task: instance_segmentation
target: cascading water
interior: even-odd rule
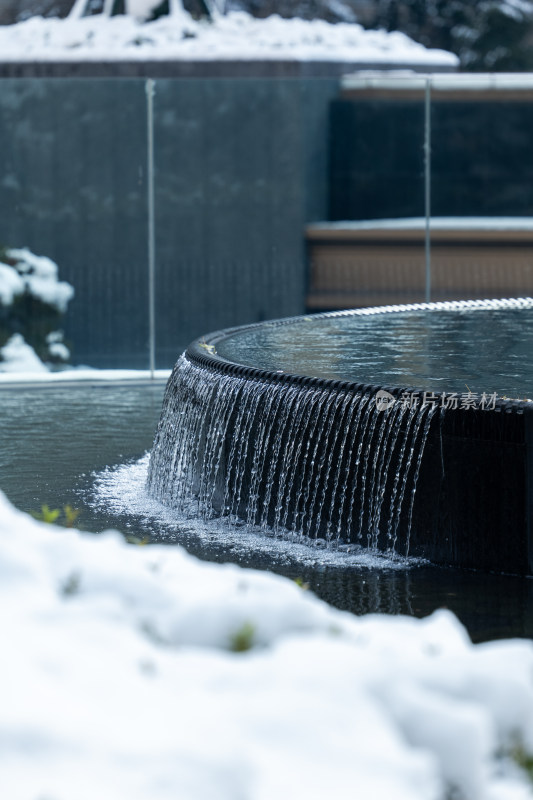
[[[394,554],[422,556],[439,563],[533,574],[533,402],[516,398],[533,397],[533,300],[527,299],[430,304],[380,308],[296,318],[219,332],[192,344],[178,362],[169,381],[148,471],[148,493],[167,507],[204,518],[218,517],[237,527],[244,524],[270,535],[340,549],[358,546]]]
[[[400,519],[409,517],[428,428],[422,420],[432,418],[431,408],[405,409],[399,402],[384,410],[378,408],[375,390],[360,391],[342,387],[327,392],[322,386],[304,388],[280,377],[276,382],[250,379],[234,375],[220,375],[193,364],[183,355],[177,363],[167,389],[163,412],[152,451],[148,479],[149,494],[180,511],[194,503],[202,517],[220,516],[270,530],[276,535],[316,541],[337,546],[355,541],[380,550],[395,550]],[[405,528],[401,552],[409,552],[409,528]],[[391,489],[385,514],[383,508],[387,486]]]

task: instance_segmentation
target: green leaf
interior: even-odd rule
[[[230,645],[230,650],[237,653],[245,652],[251,649],[253,645],[253,640],[255,632],[255,626],[250,622],[246,622],[231,636]]]
[[[33,517],[38,520],[47,523],[52,524],[57,520],[61,513],[61,509],[50,509],[48,505],[41,505],[41,512],[30,512]]]

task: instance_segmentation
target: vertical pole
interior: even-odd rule
[[[425,201],[425,298],[426,302],[430,302],[431,296],[431,229],[430,225],[431,217],[431,80],[428,76],[425,83],[425,114],[424,137],[424,147]]]
[[[154,151],[153,116],[154,81],[147,78],[145,86],[147,101],[147,196],[148,218],[148,309],[149,331],[149,360],[150,378],[154,379],[155,365],[155,211],[154,188]]]

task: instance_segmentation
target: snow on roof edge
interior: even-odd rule
[[[344,75],[341,80],[342,89],[347,90],[375,89],[382,90],[423,90],[429,80],[432,91],[496,91],[507,90],[520,91],[533,89],[533,73],[459,73],[455,72],[439,73],[416,73],[400,70],[384,75],[380,72],[362,70]]]
[[[459,61],[454,54],[440,50],[430,50],[399,32],[390,33],[380,30],[366,30],[356,23],[332,24],[322,20],[283,19],[275,14],[261,21],[244,12],[231,12],[210,24],[183,17],[176,18],[162,17],[153,22],[142,23],[129,16],[106,18],[100,15],[78,19],[32,18],[14,25],[0,27],[0,62],[100,61],[177,61],[278,60],[341,62],[364,64],[409,65],[455,69]]]
[[[533,230],[533,217],[498,217],[487,216],[483,217],[430,217],[430,225],[433,230],[484,230],[507,231],[528,231]],[[319,221],[307,224],[307,228],[318,230],[424,230],[426,223],[425,217],[411,217],[406,218],[359,220]]]

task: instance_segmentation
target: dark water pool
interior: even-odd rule
[[[150,448],[159,416],[164,385],[119,386],[110,384],[101,386],[71,386],[0,390],[0,487],[17,507],[25,511],[38,510],[44,504],[56,509],[68,504],[80,509],[79,526],[94,533],[113,526],[134,537],[182,543],[200,558],[271,570],[308,583],[311,590],[331,604],[358,614],[376,612],[423,616],[440,607],[448,607],[458,615],[475,641],[512,636],[533,637],[533,581],[527,578],[481,574],[412,563],[398,564],[381,557],[346,561],[342,555],[330,558],[313,548],[291,547],[271,539],[262,544],[259,536],[251,537],[243,530],[229,530],[215,520],[204,527],[192,518],[162,519],[149,508],[142,512],[143,500],[137,487],[142,480],[143,463],[137,461]],[[121,493],[135,495],[137,505],[116,497]],[[95,484],[108,487],[95,493]]]
[[[349,380],[364,384],[406,386],[423,391],[486,394],[495,394],[515,399],[533,398],[533,308],[524,303],[524,308],[501,308],[495,307],[385,313],[368,315],[299,318],[296,322],[280,325],[264,325],[235,332],[216,345],[217,353],[229,361],[273,371],[280,370],[291,373],[335,380]]]

